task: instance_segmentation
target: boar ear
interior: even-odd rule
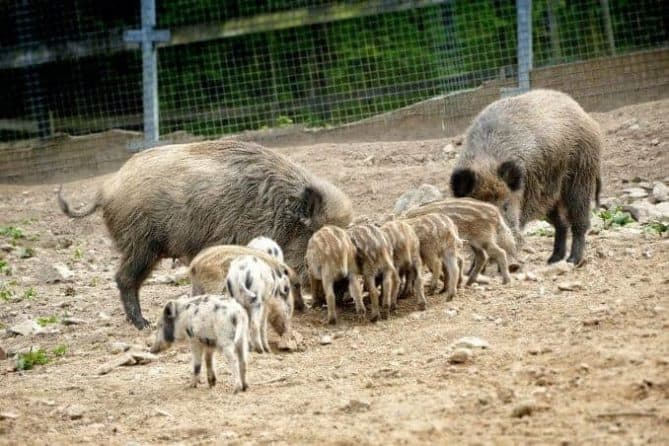
[[[452,173],[450,182],[452,191],[455,197],[464,197],[469,195],[473,191],[477,181],[476,174],[470,169],[457,169]]]
[[[505,182],[512,191],[517,191],[522,187],[523,183],[523,173],[521,167],[515,162],[510,160],[504,162],[500,164],[497,170],[497,173],[501,179]]]
[[[313,217],[321,212],[323,199],[321,193],[311,187],[307,186],[304,190],[302,196],[302,205],[300,219],[306,226],[310,226],[312,221]]]
[[[165,318],[169,319],[173,319],[176,318],[177,310],[177,306],[175,301],[170,301],[165,305],[164,310],[164,314]]]

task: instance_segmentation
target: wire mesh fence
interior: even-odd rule
[[[307,127],[327,127],[352,122],[438,96],[478,86],[489,80],[509,80],[514,86],[518,75],[517,3],[510,0],[376,0],[335,2],[319,0],[256,2],[207,0],[156,0],[156,29],[170,31],[169,41],[157,42],[157,99],[161,135],[180,130],[207,137],[217,137],[228,133],[298,124]],[[138,43],[124,39],[124,32],[142,29],[141,4],[147,0],[123,0],[100,2],[93,0],[20,0],[0,2],[0,141],[64,133],[79,135],[115,128],[142,131],[144,127],[143,54]],[[669,10],[663,0],[536,0],[531,3],[532,64],[536,69],[664,47],[669,43]],[[596,81],[598,73],[588,73]]]

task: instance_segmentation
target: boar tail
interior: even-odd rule
[[[82,218],[87,216],[93,213],[100,205],[99,199],[99,195],[96,195],[95,200],[82,209],[78,210],[73,210],[65,199],[62,192],[62,184],[58,190],[58,203],[61,210],[66,215],[71,218]]]
[[[600,196],[602,184],[601,180],[601,176],[598,174],[596,178],[595,193],[595,201],[597,208],[600,208]]]

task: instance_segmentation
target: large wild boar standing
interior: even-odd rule
[[[450,180],[452,192],[457,197],[471,197],[496,204],[508,223],[520,247],[522,242],[521,231],[529,221],[546,216],[555,228],[554,250],[548,262],[555,262],[565,258],[567,230],[571,227],[572,245],[568,262],[578,263],[583,259],[586,233],[590,224],[590,203],[593,197],[598,201],[601,186],[600,173],[600,158],[603,144],[600,126],[570,96],[556,91],[539,89],[513,97],[503,98],[489,105],[475,119],[466,132],[464,146]]]
[[[326,224],[345,227],[352,219],[352,209],[350,199],[331,183],[315,176],[280,154],[255,144],[228,140],[222,140],[158,147],[136,154],[100,186],[93,202],[82,210],[72,210],[60,192],[57,199],[63,212],[73,218],[85,217],[101,206],[106,227],[123,258],[115,276],[126,315],[139,330],[149,325],[142,315],[139,300],[139,288],[160,258],[184,258],[189,262],[201,249],[218,244],[245,244],[258,235],[270,236],[282,247],[287,263],[306,279],[303,262],[307,244],[312,234]]]

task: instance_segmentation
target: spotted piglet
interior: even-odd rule
[[[244,307],[248,314],[250,322],[250,342],[255,351],[259,353],[271,353],[267,332],[270,300],[277,298],[279,294],[289,294],[290,286],[288,280],[278,276],[269,264],[254,255],[243,255],[233,260],[230,265],[226,280],[226,291]]]
[[[250,241],[246,246],[253,249],[264,252],[273,257],[277,258],[279,261],[284,262],[283,252],[281,248],[273,239],[263,236],[259,236]]]
[[[225,355],[232,373],[233,393],[246,390],[248,386],[246,379],[246,371],[248,360],[248,316],[240,304],[227,296],[217,295],[203,295],[194,297],[181,297],[166,304],[158,322],[155,340],[150,351],[156,353],[168,349],[175,341],[190,340],[193,357],[193,370],[192,387],[196,387],[199,381],[203,353],[207,370],[207,378],[210,388],[216,384],[216,376],[213,361],[213,354],[216,349]]]

